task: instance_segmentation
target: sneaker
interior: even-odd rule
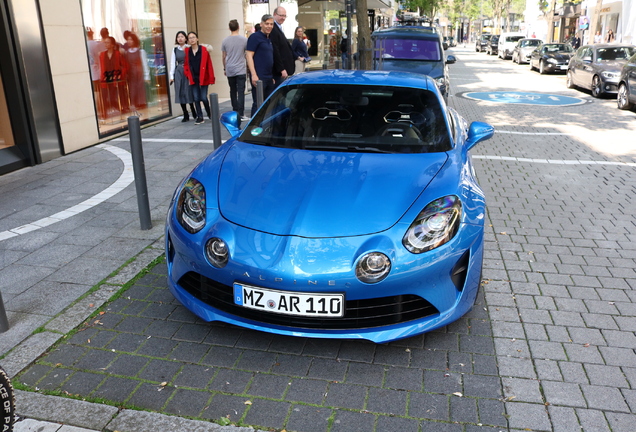
[[[200,117],[198,117],[195,122],[194,124],[197,125],[202,124],[204,123],[204,119]]]
[[[241,121],[245,121],[246,122],[251,120],[251,118],[246,116],[241,116],[240,119]]]

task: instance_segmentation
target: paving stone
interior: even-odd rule
[[[305,338],[301,338],[288,336],[278,335],[273,335],[272,341],[269,346],[269,351],[273,352],[282,353],[296,354],[298,355],[302,353],[306,340]]]
[[[506,427],[508,423],[504,404],[501,400],[478,398],[477,402],[479,414],[479,420],[481,424]]]
[[[123,352],[133,353],[147,340],[147,336],[137,334],[125,333],[118,333],[108,331],[110,332],[100,332],[100,334],[107,334],[111,337],[106,346],[107,349]],[[92,344],[93,338],[91,338],[91,346]]]
[[[407,408],[407,392],[402,390],[380,389],[372,387],[368,389],[368,396],[366,410],[373,412],[395,415],[405,415]]]
[[[450,397],[450,417],[452,422],[473,423],[478,423],[477,404],[477,399],[462,397]]]
[[[105,371],[114,375],[120,375],[132,377],[136,376],[141,370],[150,360],[149,358],[126,354],[121,354],[115,361],[111,363]]]
[[[424,370],[424,391],[438,393],[444,393],[449,394],[462,391],[462,374],[431,370]],[[467,375],[464,377],[472,377],[472,375]]]
[[[625,402],[620,390],[615,388],[589,385],[581,385],[585,397],[589,408],[596,409],[624,412],[629,412],[629,408]]]
[[[341,360],[348,360],[356,362],[372,363],[375,353],[376,344],[370,342],[360,341],[348,341],[341,344],[337,358]]]
[[[622,388],[629,388],[629,385],[620,368],[615,366],[606,366],[602,365],[586,364],[585,369],[592,385],[607,386]]]
[[[163,411],[167,413],[187,417],[197,417],[207,404],[211,394],[205,392],[187,389],[176,389],[173,396],[166,405]]]
[[[553,425],[552,432],[578,432],[582,430],[580,425],[574,409],[570,408],[554,406],[548,406],[548,411]]]
[[[241,329],[231,328],[212,328],[210,332],[207,335],[203,342],[207,344],[227,346],[231,347],[235,345],[241,335],[243,331]]]
[[[567,358],[562,344],[554,342],[538,341],[534,341],[530,340],[529,344],[533,357],[545,359],[558,360],[566,360]]]
[[[304,346],[303,351],[303,355],[328,358],[332,359],[336,359],[340,350],[341,345],[347,342],[342,342],[338,340],[322,339],[307,339]]]
[[[174,379],[173,384],[179,387],[186,387],[202,389],[206,389],[208,384],[216,372],[215,368],[197,365],[185,364]]]
[[[146,366],[138,375],[139,378],[159,383],[166,382],[172,382],[182,366],[181,363],[163,360],[151,359]]]
[[[269,374],[258,373],[255,374],[247,391],[247,393],[251,395],[275,399],[282,399],[290,381],[288,377]]]
[[[498,398],[502,397],[502,390],[500,381],[498,377],[479,375],[463,375],[464,387],[464,396],[492,398]]]
[[[396,367],[390,367],[386,372],[386,378],[383,386],[386,388],[402,390],[412,390],[421,391],[423,386],[423,375],[422,370]]]
[[[100,386],[94,390],[91,396],[108,400],[113,402],[122,403],[127,400],[140,383],[139,381],[116,377],[107,376]]]
[[[276,362],[278,356],[274,353],[250,350],[245,350],[237,362],[237,368],[257,372],[266,372],[270,371]]]
[[[375,420],[375,416],[369,413],[365,413],[336,410],[333,424],[330,431],[333,432],[363,432],[373,430]]]
[[[498,357],[499,371],[502,376],[525,378],[533,379],[537,377],[533,363],[530,359],[526,359],[514,357]]]
[[[559,362],[559,366],[564,379],[566,382],[584,384],[589,384],[589,380],[587,374],[584,369],[582,363],[570,362]]]
[[[366,387],[355,385],[336,383],[331,383],[326,393],[326,396],[324,400],[324,405],[339,408],[346,408],[358,410],[362,410],[364,407],[367,391]]]
[[[245,423],[252,425],[257,425],[261,427],[270,428],[282,429],[283,425],[291,406],[288,402],[283,402],[261,399],[253,399],[252,404],[244,419]]]
[[[245,397],[221,394],[215,394],[207,406],[202,410],[201,417],[205,419],[217,420],[221,418],[226,418],[233,422],[239,421],[243,416],[248,407],[245,403],[251,399],[247,397]]]
[[[634,426],[634,414],[630,414],[611,412],[607,412],[606,415],[609,424],[613,432],[628,432],[633,430]]]
[[[223,392],[240,394],[244,393],[247,386],[253,378],[254,374],[250,372],[240,371],[232,369],[228,369],[220,368],[214,377],[212,382],[207,386],[212,390],[222,391]]]
[[[423,349],[425,350],[412,350],[411,355],[411,367],[430,369],[445,370],[449,367],[448,362],[448,352],[443,350]]]
[[[447,421],[450,419],[450,405],[448,396],[444,395],[429,393],[423,393],[411,392],[408,408],[408,415],[411,417]]]
[[[142,383],[133,394],[127,402],[139,408],[156,411],[160,411],[167,401],[172,396],[172,392],[176,389],[169,387],[165,387],[148,383]]]
[[[234,366],[242,353],[242,351],[227,347],[217,346],[212,346],[209,351],[207,355],[201,360],[201,363],[213,366],[228,367]]]
[[[92,373],[88,372],[78,371],[73,374],[59,387],[60,391],[75,395],[84,395],[89,393],[99,386],[99,385],[106,377],[105,375]]]
[[[341,362],[334,360],[323,358],[313,358],[312,364],[308,373],[308,377],[342,382],[344,379],[345,374],[347,370],[347,362]]]
[[[321,405],[327,391],[328,382],[323,380],[305,379],[296,378],[291,381],[289,389],[284,398],[289,401],[303,402],[309,404]]]
[[[299,376],[301,377],[306,376],[312,362],[312,358],[308,356],[291,355],[283,354],[278,354],[275,362],[272,368],[272,372],[279,374],[283,374],[293,376]]]
[[[191,363],[199,363],[207,353],[210,347],[204,344],[188,342],[179,342],[167,356],[168,359]]]
[[[350,362],[348,368],[345,381],[350,384],[359,384],[379,387],[382,386],[386,367],[382,365],[375,365],[363,363]]]
[[[537,404],[514,402],[505,403],[507,413],[509,417],[509,425],[511,428],[528,429],[535,431],[551,431],[552,427],[549,418],[546,407],[541,404]]]
[[[543,380],[541,383],[542,388],[545,395],[545,400],[552,405],[559,405],[586,408],[587,404],[579,385],[572,383],[553,381],[549,381]]]
[[[286,425],[287,430],[294,430],[312,432],[322,432],[328,430],[329,420],[333,414],[333,410],[325,408],[310,406],[298,405],[294,405]]]
[[[503,387],[504,396],[508,399],[520,402],[527,402],[542,403],[543,401],[539,386],[539,382],[536,380],[516,378],[504,378],[501,379]]]
[[[405,418],[386,416],[380,415],[377,420],[376,427],[376,431],[389,431],[412,432],[417,432],[419,428],[418,420]]]

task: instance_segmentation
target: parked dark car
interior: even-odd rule
[[[482,34],[481,36],[477,38],[475,46],[475,50],[476,52],[480,52],[485,51],[488,40],[493,36],[490,34]]]
[[[486,45],[486,53],[489,55],[497,55],[498,51],[498,45],[500,36],[498,35],[493,35],[488,41]]]
[[[634,108],[636,105],[636,54],[630,58],[627,63],[623,66],[619,80],[617,99],[617,105],[619,109],[626,110]]]
[[[621,44],[596,44],[592,45],[586,45],[578,49],[570,61],[567,70],[567,79],[566,84],[568,88],[580,87],[591,90],[592,96],[597,98],[607,94],[617,94],[621,69],[636,52],[636,46]]]
[[[449,35],[448,40],[449,47],[456,47],[457,45],[457,43],[454,37],[450,36]]]
[[[372,35],[372,41],[375,49],[373,63],[374,70],[414,72],[427,75],[434,79],[445,99],[447,99],[450,86],[449,74],[447,65],[455,63],[457,59],[452,55],[445,56],[442,44],[442,37],[434,27],[414,26],[401,26],[388,28],[375,31]]]
[[[528,63],[530,60],[530,56],[533,51],[543,43],[543,41],[539,39],[533,38],[523,38],[518,41],[513,51],[512,57],[512,61],[519,64]]]
[[[538,69],[541,74],[556,72],[565,72],[568,68],[568,63],[573,54],[573,50],[570,44],[564,43],[547,43],[541,45],[533,51],[530,56],[530,67],[532,71]]]

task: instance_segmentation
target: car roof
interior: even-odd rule
[[[284,85],[322,84],[372,85],[383,86],[408,87],[426,89],[438,93],[439,91],[433,79],[428,76],[416,73],[396,71],[356,70],[337,70],[320,70],[305,72],[291,77],[284,81]]]
[[[415,26],[399,26],[381,29],[380,29],[373,32],[372,37],[380,37],[382,38],[394,36],[406,36],[427,39],[439,39],[440,35],[438,31],[435,27]]]

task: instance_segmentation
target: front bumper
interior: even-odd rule
[[[448,324],[460,318],[472,308],[479,288],[483,255],[483,226],[463,224],[455,238],[448,243],[432,251],[418,255],[410,254],[400,243],[405,228],[399,224],[385,233],[359,237],[332,239],[309,239],[275,236],[257,232],[221,221],[208,233],[206,229],[195,235],[187,234],[173,217],[168,217],[166,229],[166,251],[169,287],[174,296],[188,309],[205,321],[219,321],[251,329],[286,335],[320,338],[351,339],[366,339],[379,344],[416,335]],[[244,308],[233,303],[232,289],[235,282],[271,289],[293,292],[345,293],[346,313],[343,319],[317,319],[291,316]],[[383,251],[392,261],[391,274],[378,284],[364,284],[355,277],[355,259],[368,251]],[[203,244],[212,236],[222,236],[231,247],[231,260],[225,268],[218,269],[210,265],[204,255]]]

